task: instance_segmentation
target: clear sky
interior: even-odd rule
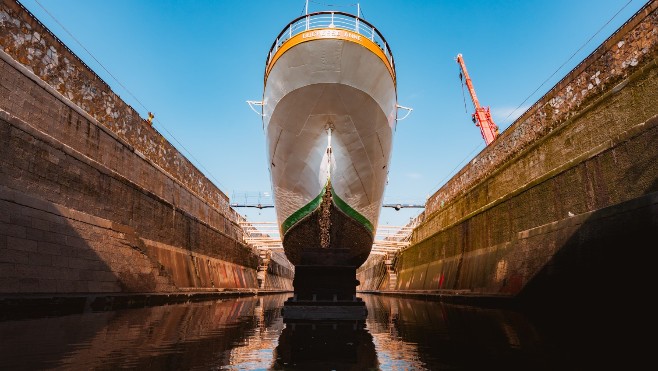
[[[154,127],[160,132],[235,202],[257,202],[258,195],[271,192],[265,149],[265,137],[260,116],[250,109],[247,100],[262,101],[265,59],[276,36],[290,21],[304,13],[305,0],[210,1],[124,0],[20,0],[27,8],[145,118],[150,110],[155,114]],[[399,123],[394,138],[389,180],[385,194],[386,203],[422,203],[484,148],[484,141],[470,117],[473,107],[467,91],[462,92],[456,55],[462,53],[481,104],[491,107],[493,118],[502,131],[597,47],[647,2],[642,0],[383,1],[367,0],[359,2],[363,17],[383,34],[392,49],[397,69],[398,104],[413,109],[412,113]],[[379,225],[404,225],[422,210],[383,208]],[[357,13],[356,0],[309,1],[309,12],[331,10]],[[274,210],[237,209],[251,221],[275,221]],[[400,109],[400,118],[407,113]]]

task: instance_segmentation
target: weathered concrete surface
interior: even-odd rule
[[[384,286],[383,281],[385,281],[387,277],[385,263],[384,265],[385,256],[376,254],[377,255],[372,254],[367,260],[357,271],[357,279],[360,283],[357,287],[357,291],[366,291],[383,289]]]
[[[357,271],[357,279],[359,283],[356,290],[361,292],[370,291],[383,291],[396,289],[397,285],[397,275],[393,267],[394,262],[390,260],[387,255],[373,254],[368,259]]]
[[[280,290],[293,291],[293,282],[295,270],[293,265],[287,259],[283,251],[268,251],[267,256],[267,262],[263,276],[264,278],[260,288],[264,290],[273,290],[275,291]]]
[[[230,208],[228,198],[131,107],[121,100],[104,82],[24,8],[13,0],[0,2],[0,174],[0,293],[157,292],[196,289],[257,288],[256,271],[259,259],[254,249],[245,244],[238,214]]]
[[[650,268],[646,256],[658,243],[658,103],[658,4],[652,0],[612,36],[524,114],[428,200],[420,224],[413,232],[412,243],[397,259],[397,290],[447,290],[474,295],[504,295],[548,301],[578,297],[587,298],[646,287]],[[364,285],[372,289],[371,281]]]

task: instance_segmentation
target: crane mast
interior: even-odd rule
[[[472,100],[475,108],[475,112],[472,116],[473,122],[480,127],[481,134],[485,141],[486,145],[488,145],[497,138],[499,131],[491,116],[489,107],[483,107],[481,106],[477,97],[471,80],[466,68],[462,55],[458,54],[456,59],[458,64],[459,64]]]

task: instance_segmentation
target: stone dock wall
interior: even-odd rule
[[[0,4],[0,167],[0,294],[61,293],[168,292],[215,289],[249,289],[258,287],[256,276],[260,263],[257,251],[245,243],[239,214],[229,206],[229,199],[135,110],[127,104],[100,78],[17,1],[3,0]]]
[[[412,235],[412,245],[400,253],[395,262],[396,290],[400,292],[431,292],[448,295],[509,296],[548,302],[554,299],[595,297],[647,286],[649,272],[648,255],[658,243],[658,3],[651,0],[623,26],[528,110],[429,199]],[[368,275],[379,263],[373,260],[360,268],[364,289],[386,290],[380,277]]]

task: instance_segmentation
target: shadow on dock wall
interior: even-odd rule
[[[0,210],[0,293],[131,292],[150,290],[245,288],[256,288],[257,253],[243,242],[243,233],[238,223],[239,215],[229,207],[228,198],[169,143],[132,108],[124,102],[91,70],[17,1],[0,2],[5,21],[0,30],[0,92],[0,200],[6,208]]]
[[[17,118],[4,113],[0,119],[0,129],[2,133],[0,193],[3,204],[2,219],[3,230],[0,234],[3,270],[0,293],[168,292],[183,288],[256,288],[255,269],[226,261],[227,253],[224,236],[115,173]],[[194,252],[205,248],[207,252],[215,251],[216,257]],[[227,256],[237,262],[250,263],[238,256]],[[155,242],[154,238],[172,243]],[[122,224],[109,218],[127,222]],[[252,265],[257,258],[251,256]]]
[[[560,235],[565,235],[569,237],[544,265],[525,285],[517,296],[527,306],[536,309],[560,308],[572,311],[579,307],[584,308],[606,304],[610,308],[622,306],[633,307],[638,303],[644,302],[646,293],[654,288],[652,273],[655,269],[651,256],[658,242],[658,180],[652,186],[654,192],[642,197],[616,206],[591,213],[580,223],[576,222],[563,229],[550,232]],[[546,235],[541,240],[560,238]]]
[[[2,272],[0,279],[0,294],[53,293],[97,293],[173,291],[175,287],[164,270],[140,251],[137,238],[125,233],[127,228],[117,230],[109,221],[71,210],[47,201],[39,200],[0,185],[0,225],[2,233],[0,237],[0,265]]]
[[[653,250],[658,240],[658,159],[654,145],[658,139],[658,116],[646,123],[647,131],[580,165],[563,172],[496,206],[455,226],[440,232],[403,252],[399,258],[398,290],[462,290],[470,294],[518,296],[529,304],[541,305],[578,299],[582,302],[589,302],[597,298],[609,298],[617,293],[649,287],[648,253]],[[506,231],[526,217],[530,219],[536,218],[532,213],[540,213],[544,217],[552,215],[565,215],[566,217],[512,234],[508,241],[477,249],[471,247],[477,241],[486,241],[493,233],[494,224],[503,222]],[[576,214],[570,211],[604,204],[632,194],[636,196],[626,201]],[[615,174],[611,179],[602,179],[599,174]]]
[[[658,147],[658,51],[658,2],[651,1],[590,56],[571,72],[508,129],[429,199],[419,225],[413,232],[411,245],[396,258],[397,291],[446,291],[446,294],[518,297],[529,303],[563,302],[582,298],[581,302],[629,291],[637,292],[649,288],[648,254],[658,242]],[[369,284],[380,278],[374,275]]]

